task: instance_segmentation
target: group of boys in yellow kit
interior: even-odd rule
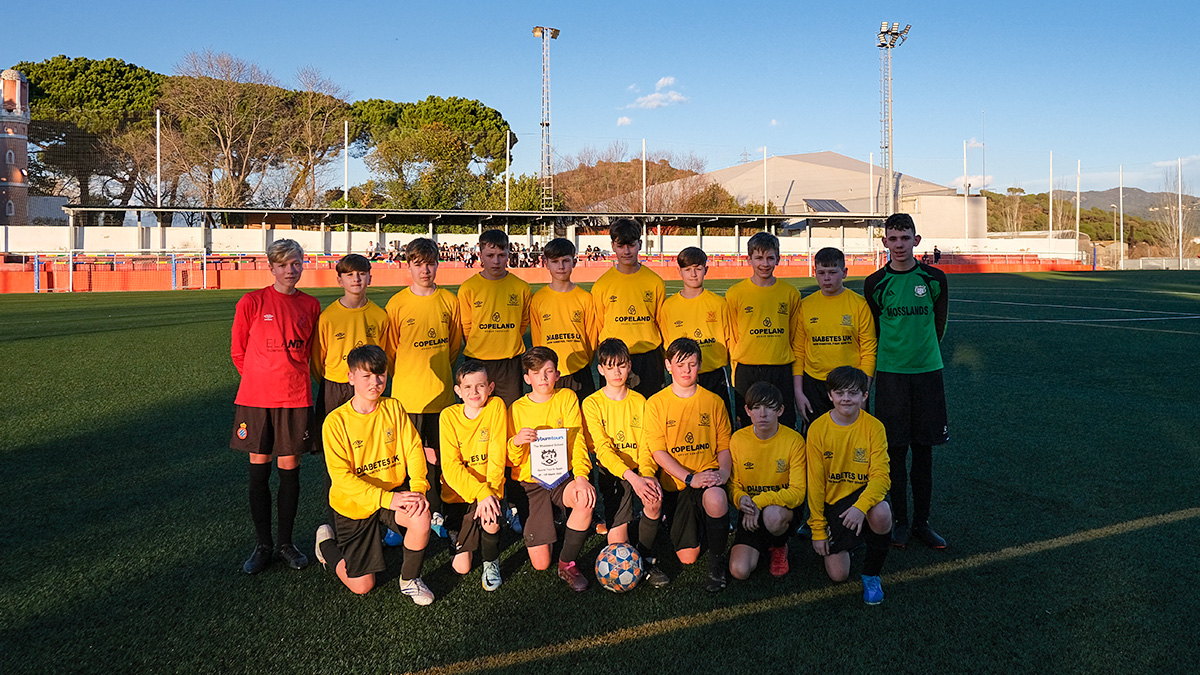
[[[400,589],[419,605],[434,601],[419,573],[430,532],[447,531],[453,544],[452,568],[466,575],[478,551],[486,591],[500,587],[499,532],[513,501],[521,510],[522,530],[534,569],[548,569],[557,535],[555,508],[566,513],[557,574],[575,591],[585,591],[589,581],[575,564],[600,501],[609,543],[627,542],[640,504],[636,544],[646,560],[646,580],[657,587],[670,582],[652,553],[664,515],[680,563],[694,563],[708,547],[708,591],[724,589],[727,571],[745,580],[767,552],[773,576],[788,573],[787,540],[808,505],[813,547],[836,582],[849,577],[850,551],[865,543],[864,600],[875,605],[883,599],[879,579],[892,525],[887,437],[882,424],[865,411],[876,352],[876,325],[863,297],[841,286],[847,270],[840,250],[824,248],[815,259],[819,291],[802,300],[793,286],[773,276],[779,257],[779,240],[766,231],[752,236],[747,245],[752,275],[720,297],[703,288],[708,256],[691,246],[677,256],[684,289],[667,299],[662,278],[640,263],[641,224],[622,218],[609,228],[617,263],[595,283],[590,294],[571,281],[576,249],[567,239],[550,240],[543,251],[551,283],[532,295],[529,284],[507,271],[507,235],[494,229],[480,234],[481,272],[462,284],[457,296],[436,285],[437,247],[428,239],[413,240],[404,251],[413,282],[380,308],[365,297],[371,266],[362,256],[348,255],[336,267],[345,295],[321,312],[312,341],[312,372],[320,383],[316,406],[327,468],[328,516],[317,532],[317,558],[355,593],[367,593],[384,567],[381,524],[389,538],[404,541]],[[548,479],[536,470],[535,441],[565,431],[566,458]],[[739,514],[726,568],[730,503]],[[734,433],[729,412],[731,393],[742,428]],[[598,389],[590,371],[593,358],[604,385]],[[529,327],[533,347],[525,350],[523,336]],[[382,396],[391,375],[392,397]],[[467,359],[454,371],[460,349]]]

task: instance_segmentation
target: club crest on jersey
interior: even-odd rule
[[[499,323],[501,320],[501,314],[498,312],[494,312],[491,317],[493,322]]]
[[[763,326],[768,328],[772,326],[772,323],[769,317],[765,317],[763,320]]]
[[[856,462],[864,463],[867,462],[867,452],[865,448],[861,447],[854,447],[853,460]]]
[[[556,417],[555,425],[560,428],[564,426],[564,422],[562,417],[561,416],[557,418]]]
[[[685,436],[685,441],[690,444],[694,442],[694,437],[692,432],[687,432]]]
[[[248,433],[247,424],[244,422],[240,424],[236,434],[239,439],[244,440],[248,437]]]
[[[706,322],[716,322],[717,320],[715,311],[707,311]]]
[[[372,325],[366,326],[366,338],[377,338],[377,327]]]
[[[775,473],[784,473],[788,471],[787,461],[785,459],[780,458],[776,460]]]
[[[572,323],[582,323],[582,310],[576,309],[573,313],[571,319]]]
[[[784,315],[788,314],[788,307],[786,302],[780,302],[778,307],[777,314]]]
[[[385,429],[385,442],[389,443],[395,441],[395,435],[394,428],[389,427]]]
[[[444,310],[441,314],[441,319],[442,323],[446,323],[448,324],[450,320],[450,316],[447,311],[446,313]]]
[[[519,304],[518,295],[514,293],[509,295],[508,302],[508,306],[518,306]]]
[[[852,317],[848,314],[843,314],[841,322],[841,326],[845,326],[847,327],[852,326]]]
[[[627,310],[628,315],[634,315],[637,313],[634,305],[630,305]]]
[[[913,289],[915,297],[922,298],[926,296],[928,292],[928,286],[921,284],[920,285],[916,285]]]
[[[275,317],[273,314],[264,314],[262,318],[263,318],[264,321],[274,321]]]
[[[481,443],[485,443],[489,442],[490,438],[489,428],[485,427],[480,430],[479,441]]]
[[[649,303],[654,301],[654,295],[653,291],[648,290],[643,292],[643,301]]]
[[[710,415],[707,413],[701,413],[699,419],[699,426],[707,427],[710,426]]]
[[[640,415],[635,414],[631,417],[630,424],[630,428],[641,428]]]

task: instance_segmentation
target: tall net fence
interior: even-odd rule
[[[210,258],[204,251],[176,251],[167,253],[115,252],[100,254],[73,250],[63,253],[33,253],[26,255],[24,265],[34,273],[34,292],[43,292],[196,290],[214,287],[209,285]]]

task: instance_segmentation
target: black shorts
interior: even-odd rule
[[[319,385],[314,407],[315,430],[313,444],[313,453],[319,453],[323,451],[322,439],[323,423],[328,414],[348,401],[353,397],[353,387],[348,383],[336,382],[323,378]]]
[[[700,547],[706,514],[703,504],[704,489],[685,487],[677,492],[663,490],[663,510],[666,516],[670,532],[670,540],[675,551]]]
[[[477,503],[456,503],[444,502],[445,515],[445,525],[448,530],[456,530],[458,534],[454,545],[454,554],[473,552],[480,549],[483,529],[478,519],[475,518]]]
[[[313,411],[312,407],[292,408],[264,408],[236,405],[230,444],[231,449],[254,454],[270,455],[275,457],[303,455],[311,451],[313,442]]]
[[[501,398],[508,408],[524,395],[524,388],[523,369],[520,362],[520,354],[509,358],[492,360],[480,359],[485,365],[490,380],[495,386],[493,394]]]
[[[416,429],[424,447],[429,447],[440,451],[440,414],[435,412],[429,413],[408,413],[409,420]]]
[[[772,536],[764,523],[763,514],[761,509],[758,518],[758,526],[756,530],[751,531],[744,528],[740,509],[737,512],[738,522],[733,541],[733,545],[745,545],[753,547],[761,554],[767,551],[771,543]],[[797,507],[792,510],[792,523],[785,533],[797,524],[802,517],[802,507]]]
[[[554,515],[554,507],[566,510],[564,499],[565,490],[573,479],[569,477],[552,490],[548,490],[539,483],[521,482],[528,499],[528,516],[525,521],[523,531],[526,546],[531,547],[556,543],[557,537]]]
[[[864,543],[866,531],[870,526],[864,517],[862,531],[857,534],[843,525],[841,516],[848,509],[852,507],[861,496],[866,486],[864,486],[833,504],[825,504],[824,514],[826,519],[829,545],[829,553],[834,553],[853,550]]]
[[[604,504],[604,515],[606,525],[610,528],[628,524],[633,521],[636,494],[630,483],[626,480],[612,476],[608,471],[602,468],[599,472],[599,491]]]
[[[333,524],[337,546],[342,551],[346,564],[346,575],[353,578],[384,571],[386,567],[384,559],[380,525],[403,535],[402,528],[396,523],[394,510],[380,508],[371,516],[362,520],[349,518],[333,511]]]
[[[570,389],[576,392],[578,398],[581,402],[588,396],[596,391],[596,385],[589,366],[584,366],[575,372],[565,375],[561,375],[554,388],[561,388]]]
[[[648,399],[665,386],[665,378],[664,367],[665,359],[663,350],[661,346],[650,351],[638,354],[631,354],[631,374],[637,375],[637,384],[630,387]]]
[[[902,374],[883,372],[876,372],[874,414],[885,426],[889,446],[925,445],[930,446],[945,444],[949,439],[942,369],[930,372],[913,374]]]
[[[728,412],[728,408],[731,400],[729,382],[726,369],[723,367],[702,373],[698,377],[697,384],[701,387],[717,395],[724,403]]]
[[[813,408],[809,415],[808,422],[804,425],[806,430],[808,426],[819,417],[833,409],[825,380],[816,379],[806,373],[802,377],[802,385],[804,394]]]
[[[750,387],[757,382],[762,381],[772,384],[778,388],[783,398],[784,409],[778,422],[783,426],[795,429],[797,420],[792,369],[792,364],[772,365],[739,364],[734,369],[734,403],[739,429],[750,425],[750,421],[745,411],[745,394]]]

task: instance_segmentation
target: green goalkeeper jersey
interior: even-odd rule
[[[875,318],[878,341],[876,370],[894,373],[921,373],[939,370],[944,367],[939,344],[945,332],[948,302],[946,275],[939,269],[919,263],[907,271],[895,271],[889,264],[867,277],[864,283],[864,296]]]

